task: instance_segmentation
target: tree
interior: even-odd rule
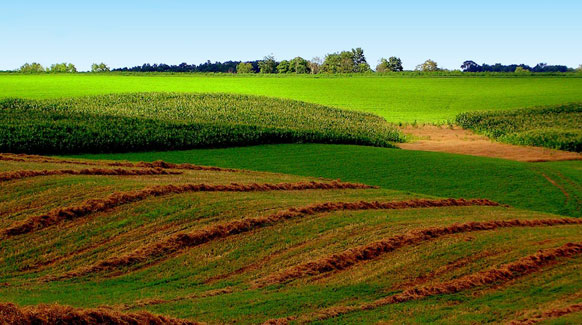
[[[265,74],[275,73],[276,68],[277,64],[272,54],[271,55],[265,56],[263,60],[258,63],[259,67],[260,73]]]
[[[91,72],[98,73],[105,72],[109,72],[110,70],[110,69],[106,64],[102,62],[103,63],[97,64],[98,63],[93,63],[91,67]],[[183,63],[179,66],[182,68],[184,68],[185,63]]]
[[[277,67],[277,72],[281,74],[287,73],[290,72],[289,69],[289,61],[285,60],[282,60]]]
[[[240,62],[236,67],[236,69],[237,73],[242,74],[254,73],[254,70],[252,64],[248,62]]]
[[[357,68],[357,66],[355,62],[355,59],[353,50],[351,51],[343,51],[339,54],[340,58],[339,65],[339,73],[349,73],[356,72]]]
[[[483,68],[478,64],[473,61],[469,60],[467,61],[466,61],[462,64],[461,69],[463,69],[464,72],[479,72],[483,71]]]
[[[341,61],[339,53],[331,53],[326,55],[324,61],[321,66],[321,71],[325,73],[339,73],[340,65],[340,61]]]
[[[576,70],[579,72],[582,72],[582,64],[580,64]]]
[[[335,53],[327,54],[323,63],[321,66],[321,71],[327,73],[343,73],[366,72],[370,71],[370,67],[366,61],[362,48],[357,48],[350,51],[343,51],[339,53]]]
[[[305,74],[309,73],[309,62],[301,57],[296,57],[290,61],[289,64],[289,72],[293,72],[297,74]]]
[[[401,59],[393,56],[388,59],[382,58],[381,57],[380,64],[377,65],[376,70],[378,72],[388,72],[403,71],[403,68]]]
[[[77,72],[77,70],[75,66],[71,63],[57,63],[50,66],[49,72],[56,73],[73,73]]]
[[[436,62],[430,59],[429,59],[424,62],[424,63],[417,65],[415,70],[419,71],[428,72],[437,71],[439,70],[438,65]]]
[[[25,73],[40,73],[45,72],[45,69],[41,64],[34,62],[30,64],[28,63],[26,63],[19,68],[18,71],[18,72]]]
[[[364,50],[361,48],[351,49],[352,53],[352,55],[355,65],[358,65],[364,63],[368,64],[367,63],[364,53]]]
[[[311,74],[317,74],[321,71],[320,70],[322,63],[321,59],[318,57],[313,57],[309,62],[309,67]]]
[[[521,66],[520,66],[516,67],[516,68],[514,72],[519,74],[520,73],[529,73],[530,71]]]

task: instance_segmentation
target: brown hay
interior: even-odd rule
[[[565,258],[571,258],[582,254],[582,243],[568,243],[560,247],[552,249],[541,250],[534,254],[520,259],[514,262],[503,265],[499,267],[495,267],[453,280],[430,286],[411,288],[399,294],[379,299],[371,303],[368,303],[357,306],[341,306],[331,307],[309,315],[302,316],[301,320],[307,321],[311,320],[324,320],[355,311],[371,310],[386,305],[406,302],[413,300],[417,300],[436,295],[453,294],[466,290],[490,284],[507,282],[535,272],[539,272],[542,268],[557,263],[558,259]]]
[[[234,172],[239,172],[242,170],[207,166],[203,166],[185,163],[179,164],[165,162],[160,160],[152,162],[109,162],[96,160],[94,161],[89,161],[69,160],[45,156],[21,154],[0,153],[0,160],[8,161],[25,162],[47,163],[58,164],[68,164],[85,165],[102,166],[125,167],[159,168],[168,169],[181,169],[207,171]]]
[[[260,184],[255,183],[247,184],[241,184],[233,183],[225,185],[201,184],[163,185],[151,187],[136,191],[114,193],[107,197],[102,199],[90,199],[77,206],[54,209],[45,214],[31,217],[10,227],[4,231],[4,235],[9,236],[13,236],[27,233],[53,225],[65,220],[71,220],[85,216],[95,212],[104,211],[122,205],[146,199],[150,197],[155,197],[170,194],[176,194],[190,192],[240,192],[273,191],[309,190],[356,189],[363,189],[376,188],[366,185],[334,181],[329,183],[317,182],[296,182],[298,183]]]
[[[472,222],[459,224],[455,224],[445,227],[433,227],[425,229],[416,230],[404,235],[399,235],[362,246],[349,249],[341,253],[335,254],[313,261],[289,268],[288,270],[269,276],[261,281],[258,285],[263,286],[269,284],[286,282],[293,279],[339,270],[343,270],[361,262],[377,258],[382,255],[405,246],[413,245],[445,236],[453,234],[513,227],[528,227],[582,224],[582,219],[572,218],[563,218],[561,219],[521,220],[516,219],[512,220],[506,220],[479,222]]]
[[[134,169],[119,169],[121,168],[112,169],[90,168],[91,169],[70,170],[72,169],[54,170],[23,170],[7,172],[0,172],[0,181],[5,181],[21,179],[31,177],[59,175],[95,175],[118,176],[156,175],[174,175],[181,174],[183,172],[167,170],[160,168]]]
[[[214,226],[191,233],[179,233],[163,241],[146,246],[124,256],[111,258],[84,269],[69,273],[64,277],[72,277],[141,263],[153,258],[167,255],[214,240],[246,232],[282,221],[319,213],[343,210],[397,209],[438,207],[479,205],[484,206],[497,206],[498,204],[489,200],[477,199],[473,200],[457,199],[430,200],[426,199],[414,199],[414,200],[390,202],[330,202],[285,210],[268,216],[256,218],[248,218]]]
[[[149,324],[170,324],[181,325],[200,324],[200,323],[179,319],[170,318],[165,316],[155,315],[145,311],[134,313],[123,313],[110,309],[104,308],[84,309],[58,305],[44,305],[20,307],[10,303],[0,303],[0,319],[3,324],[76,324]]]
[[[538,323],[549,319],[561,317],[565,315],[578,312],[582,312],[582,304],[575,304],[564,308],[552,309],[544,312],[540,315],[537,315],[533,317],[529,318],[510,322],[511,325],[529,325]]]

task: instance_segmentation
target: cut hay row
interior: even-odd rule
[[[508,324],[515,325],[530,325],[538,323],[547,320],[557,318],[573,313],[582,312],[582,304],[575,304],[567,307],[548,310],[536,316],[520,320],[513,321]]]
[[[557,263],[559,259],[572,258],[582,254],[582,243],[568,243],[560,247],[552,249],[542,250],[534,254],[510,263],[472,274],[453,280],[429,286],[411,288],[398,294],[379,299],[373,302],[364,304],[357,306],[341,306],[331,307],[315,313],[303,316],[300,318],[290,317],[283,319],[271,320],[266,323],[272,324],[283,323],[287,320],[309,321],[329,319],[341,315],[357,311],[371,310],[385,305],[401,303],[414,300],[417,300],[437,295],[452,294],[478,287],[498,283],[505,283],[522,277],[529,274],[540,271],[545,267]]]
[[[168,170],[160,168],[129,169],[116,168],[114,169],[89,168],[91,169],[70,170],[72,169],[50,170],[22,170],[7,172],[0,172],[0,181],[16,180],[25,178],[41,176],[66,175],[94,175],[117,176],[127,176],[150,175],[177,175],[183,173],[179,171]]]
[[[3,231],[3,235],[8,236],[13,236],[28,233],[54,225],[65,220],[71,220],[82,217],[93,213],[107,210],[122,205],[154,197],[170,194],[176,194],[190,192],[251,192],[274,191],[315,190],[352,189],[363,189],[376,188],[363,184],[347,183],[336,181],[327,183],[321,182],[305,182],[272,184],[268,183],[262,184],[253,183],[249,184],[243,184],[233,183],[225,185],[201,184],[163,185],[151,187],[136,191],[122,192],[114,193],[105,198],[99,199],[90,199],[76,206],[54,209],[45,214],[31,217],[8,228]]]
[[[483,251],[460,258],[450,262],[425,274],[423,274],[409,281],[397,284],[390,289],[400,290],[414,286],[417,286],[428,282],[446,274],[454,271],[471,264],[477,261],[487,257],[498,255],[500,254],[500,252]],[[506,252],[510,250],[506,250]]]
[[[166,324],[180,325],[201,324],[200,323],[153,314],[143,311],[135,313],[122,313],[111,309],[105,308],[84,309],[58,305],[44,305],[20,307],[11,303],[0,303],[0,323],[5,324],[68,324],[141,324],[159,325]]]
[[[178,169],[205,171],[236,172],[240,172],[241,170],[208,166],[203,166],[185,163],[178,164],[166,162],[160,160],[152,162],[111,162],[95,160],[96,161],[90,161],[70,160],[37,155],[20,154],[0,153],[0,161],[30,162],[39,163],[62,164],[88,165],[93,166],[127,167],[151,168]]]
[[[289,209],[267,216],[255,218],[248,218],[212,226],[192,233],[179,233],[163,241],[154,243],[138,249],[133,252],[123,256],[111,258],[100,262],[92,266],[68,273],[64,277],[75,277],[97,272],[104,271],[146,262],[151,259],[164,256],[218,239],[250,231],[290,219],[303,217],[320,213],[344,210],[400,209],[463,206],[497,206],[498,204],[489,200],[479,199],[470,200],[460,199],[438,199],[434,200],[424,199],[415,199],[406,201],[386,202],[330,202]]]
[[[308,276],[312,276],[334,271],[343,270],[365,261],[375,259],[387,253],[406,246],[415,245],[441,237],[454,234],[514,227],[531,227],[565,225],[578,225],[582,224],[582,219],[570,218],[556,219],[520,220],[519,219],[464,223],[443,227],[434,227],[423,229],[415,230],[403,235],[399,235],[386,239],[381,240],[365,245],[349,249],[343,252],[331,255],[312,261],[292,267],[286,270],[269,276],[257,282],[257,286],[262,287],[266,285],[286,282],[291,280]]]

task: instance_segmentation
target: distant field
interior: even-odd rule
[[[126,159],[136,161],[151,161],[160,159],[182,163],[186,162],[227,167],[276,172],[299,175],[356,181],[379,186],[388,189],[438,196],[453,197],[483,197],[521,208],[580,217],[582,212],[582,161],[573,161],[542,163],[524,163],[498,159],[439,153],[345,145],[325,145],[311,144],[293,145],[289,144],[220,149],[102,155],[85,155],[80,157],[95,159]],[[548,178],[557,184],[552,184]]]
[[[461,114],[456,118],[457,124],[466,129],[470,129],[478,133],[484,134],[491,138],[504,142],[520,145],[541,146],[555,149],[582,152],[582,104],[572,104],[570,105],[561,105],[529,109],[522,109],[511,111],[479,112],[472,112]]]
[[[469,111],[511,109],[582,101],[582,78],[538,77],[505,78],[499,77],[393,77],[363,76],[341,77],[286,76],[282,77],[240,76],[172,75],[130,75],[126,76],[114,74],[96,75],[87,74],[65,75],[32,75],[0,74],[0,97],[17,97],[38,99],[112,93],[156,91],[161,92],[217,92],[261,95],[300,100],[334,107],[375,113],[392,122],[441,122],[454,119],[457,114]]]
[[[98,318],[104,315],[126,315],[144,310],[169,317],[219,324],[255,324],[287,317],[299,323],[320,320],[332,323],[373,323],[387,319],[396,323],[434,323],[453,324],[500,323],[531,318],[546,312],[553,318],[561,316],[556,311],[580,304],[582,248],[580,233],[582,220],[506,207],[487,200],[449,199],[321,179],[260,172],[209,169],[162,164],[159,170],[145,164],[114,165],[106,161],[62,161],[53,158],[1,155],[0,171],[0,313],[19,309],[6,301],[27,307],[24,311],[35,314],[37,303],[51,304],[36,315],[70,320],[75,313]],[[580,323],[582,314],[572,313],[560,319]],[[55,303],[76,308],[101,308],[90,312],[55,307]],[[395,169],[391,173],[414,177],[413,170]],[[62,174],[37,175],[23,171],[62,171]],[[532,179],[533,193],[542,179]],[[390,175],[374,170],[379,180]],[[418,177],[419,189],[425,177]],[[321,152],[324,146],[312,146]],[[116,169],[116,174],[103,174]]]

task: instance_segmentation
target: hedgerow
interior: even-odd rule
[[[63,99],[41,100],[7,99],[0,101],[0,152],[50,154],[122,152],[132,151],[167,150],[283,143],[336,143],[391,147],[393,142],[401,142],[405,139],[400,132],[382,118],[371,114],[342,110],[296,101],[251,96],[218,94],[185,94],[139,93],[110,95]]]
[[[512,144],[538,146],[578,152],[582,152],[582,103],[565,105],[525,109],[510,111],[482,112],[472,112],[460,114],[456,118],[456,123],[464,128],[473,130],[478,133],[484,134],[494,139]]]

